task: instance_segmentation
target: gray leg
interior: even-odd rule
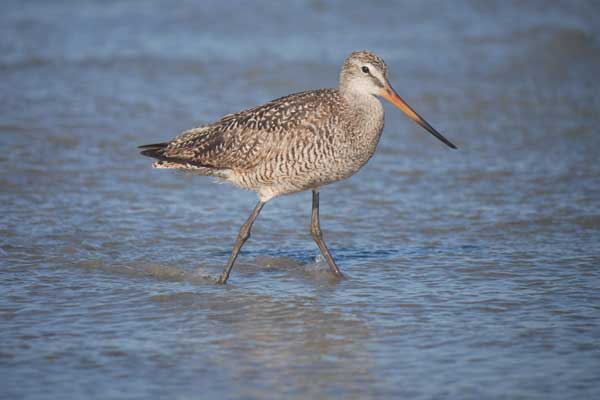
[[[225,284],[228,279],[236,259],[241,248],[244,244],[251,234],[251,228],[254,222],[265,204],[263,201],[259,201],[255,207],[251,215],[241,227],[227,264],[219,278],[217,282],[219,284]]]
[[[342,278],[343,276],[340,270],[337,266],[332,257],[322,237],[319,219],[319,193],[317,190],[313,190],[312,203],[311,226],[311,231],[313,238],[317,244],[321,252],[325,258],[327,262],[332,273],[338,278]]]

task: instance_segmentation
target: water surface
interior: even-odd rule
[[[600,35],[596,2],[409,2],[311,2],[235,4],[179,2],[177,6],[161,2],[4,2],[0,9],[0,205],[0,397],[13,399],[70,398],[298,398],[499,398],[532,399],[597,398],[600,394],[600,162],[599,115]],[[150,169],[150,161],[138,155],[136,145],[168,139],[185,129],[295,91],[336,85],[339,66],[350,50],[373,49],[388,62],[390,79],[401,96],[460,148],[453,152],[387,104],[386,127],[375,158],[354,177],[321,190],[321,221],[325,238],[348,280],[334,281],[309,234],[310,192],[277,199],[265,206],[226,288],[212,284],[227,259],[235,235],[256,201],[255,195],[203,178]]]

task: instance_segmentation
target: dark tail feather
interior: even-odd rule
[[[187,159],[174,157],[166,157],[164,153],[166,148],[170,144],[167,142],[163,143],[158,143],[139,146],[137,147],[143,150],[139,153],[145,156],[157,159],[161,161],[168,161],[175,164],[179,163],[182,164],[182,168],[189,168],[190,165],[203,168],[210,169],[214,169],[216,170],[220,168]]]
[[[164,159],[164,150],[168,145],[167,141],[163,143],[158,143],[139,146],[137,147],[144,150],[139,153],[145,156],[157,159]]]

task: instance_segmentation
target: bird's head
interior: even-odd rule
[[[438,132],[418,114],[401,98],[397,94],[387,79],[387,67],[383,59],[371,52],[367,51],[358,51],[350,54],[346,59],[342,67],[340,78],[340,90],[347,92],[363,95],[370,95],[383,97],[402,111],[410,118],[448,146],[454,149],[457,147]]]

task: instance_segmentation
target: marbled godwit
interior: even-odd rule
[[[250,235],[252,225],[266,202],[278,196],[312,189],[311,233],[334,275],[341,278],[342,274],[332,257],[322,237],[319,220],[319,187],[350,177],[366,164],[375,152],[384,124],[384,110],[377,96],[385,98],[449,147],[456,148],[402,100],[387,81],[387,66],[379,56],[367,51],[351,53],[342,66],[338,89],[323,89],[292,94],[248,110],[226,115],[214,123],[184,132],[172,141],[142,146],[141,154],[158,159],[152,166],[156,168],[169,168],[180,169],[203,175],[215,176],[237,186],[257,192],[259,200],[247,221],[242,225],[227,264],[217,282],[226,283],[241,248]]]

